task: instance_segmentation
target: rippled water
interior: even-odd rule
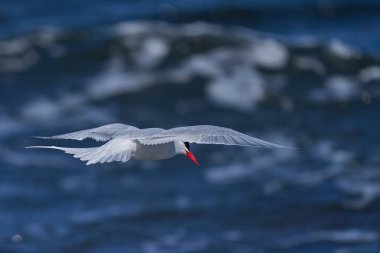
[[[84,19],[82,28],[78,24],[80,9],[74,18],[43,15],[29,26],[23,26],[23,18],[12,13],[7,16],[10,23],[0,27],[5,34],[14,34],[0,40],[0,252],[325,252],[380,252],[379,210],[380,180],[378,146],[380,63],[372,42],[361,44],[354,36],[347,42],[337,36],[326,39],[321,36],[287,37],[258,32],[242,27],[201,22],[170,23],[151,21],[117,21],[122,16],[100,16],[98,20],[102,25],[96,26],[96,19]],[[187,158],[179,157],[166,161],[136,161],[88,166],[62,153],[43,150],[25,150],[24,146],[44,144],[91,146],[98,143],[37,140],[29,136],[58,134],[115,122],[120,122],[141,127],[158,127],[169,128],[182,125],[211,124],[229,127],[269,141],[299,148],[275,150],[199,145],[192,148],[202,166],[196,168]],[[203,14],[202,8],[187,18]],[[170,3],[163,12],[170,17]],[[291,27],[292,17],[283,25]],[[217,12],[216,18],[230,15]],[[17,28],[18,33],[8,31],[12,27]],[[142,18],[150,15],[137,12]],[[276,32],[275,23],[269,31]],[[213,4],[203,8],[213,10]],[[174,10],[178,15],[183,7]],[[337,28],[332,25],[330,32]]]

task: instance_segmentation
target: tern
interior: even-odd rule
[[[68,139],[81,141],[88,138],[107,143],[98,147],[78,148],[51,146],[30,146],[25,148],[35,148],[54,149],[61,150],[83,161],[86,161],[86,165],[116,161],[121,162],[126,162],[131,159],[142,160],[159,160],[168,159],[180,154],[185,155],[190,159],[199,167],[199,163],[190,149],[190,144],[194,143],[199,144],[216,144],[246,146],[270,148],[288,148],[288,147],[261,140],[228,128],[216,126],[208,125],[188,126],[169,129],[153,128],[140,129],[136,127],[119,123],[115,123],[94,128],[63,134],[47,137],[36,136],[37,138],[48,139]]]

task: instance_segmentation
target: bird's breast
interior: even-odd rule
[[[171,158],[176,155],[175,148],[175,146],[173,142],[169,143],[154,145],[144,145],[138,142],[137,143],[137,147],[136,152],[134,156],[134,159],[141,160],[160,160],[167,159]]]

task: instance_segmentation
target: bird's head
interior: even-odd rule
[[[180,141],[178,142],[177,142],[175,146],[176,146],[176,150],[177,154],[181,154],[185,155],[191,160],[198,166],[199,166],[199,164],[197,160],[193,154],[193,153],[190,152],[190,147],[189,142],[184,142]]]

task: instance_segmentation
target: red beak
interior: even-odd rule
[[[186,156],[192,160],[198,167],[199,165],[199,164],[194,155],[189,151],[185,151]]]

